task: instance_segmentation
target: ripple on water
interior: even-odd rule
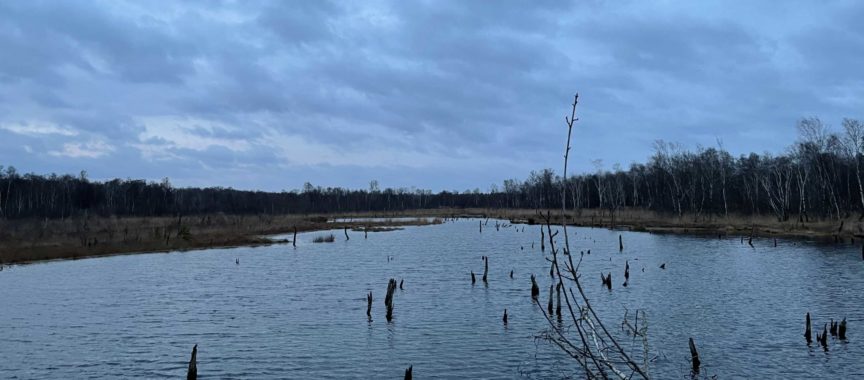
[[[183,376],[192,345],[199,344],[199,372],[212,378],[400,378],[410,364],[422,378],[548,378],[574,372],[573,363],[548,344],[534,339],[547,325],[530,299],[530,273],[536,273],[544,302],[550,280],[536,225],[525,230],[486,228],[478,235],[475,220],[466,221],[369,234],[369,238],[312,245],[316,233],[300,234],[297,249],[287,245],[122,256],[18,266],[0,273],[0,373],[11,378],[151,378]],[[587,292],[600,315],[615,330],[626,308],[648,313],[650,348],[659,356],[650,369],[659,378],[685,376],[688,364],[687,338],[695,338],[705,371],[722,377],[845,378],[864,376],[864,347],[853,340],[864,321],[864,264],[860,259],[860,247],[779,243],[755,241],[755,250],[733,237],[725,240],[569,227],[573,252],[591,249],[581,266]],[[848,318],[851,339],[846,344],[831,340],[829,352],[803,344],[803,316],[810,311],[816,330],[831,319]],[[388,278],[405,279],[405,289],[396,291],[393,324],[385,321],[383,300]],[[600,288],[600,273],[613,272],[613,291]],[[490,257],[489,285],[481,283],[484,255]],[[624,260],[631,264],[630,286],[622,289]],[[373,291],[372,322],[366,320],[366,293]],[[618,253],[617,235],[623,234],[625,251]],[[508,309],[509,325],[502,326],[503,309]],[[470,282],[470,270],[479,276],[476,285]]]

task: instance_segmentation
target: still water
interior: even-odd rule
[[[550,282],[548,264],[539,248],[539,226],[516,226],[495,231],[493,220],[479,233],[477,219],[370,234],[351,231],[347,242],[340,230],[334,243],[313,244],[311,239],[326,232],[300,234],[296,248],[288,245],[119,256],[16,266],[0,271],[0,377],[17,379],[142,378],[183,377],[192,346],[199,344],[198,365],[200,378],[286,378],[307,379],[352,378],[398,379],[411,364],[416,378],[580,378],[571,361],[548,343],[536,338],[548,326],[530,296],[530,273],[537,274],[544,306]],[[589,250],[580,269],[593,304],[609,326],[616,330],[626,309],[647,312],[649,344],[655,358],[649,369],[654,378],[686,378],[689,374],[688,337],[694,337],[700,352],[704,373],[722,378],[864,378],[864,266],[858,245],[830,245],[784,240],[774,249],[772,240],[756,240],[754,249],[734,237],[723,239],[577,228],[567,228],[574,251]],[[829,339],[829,351],[807,346],[803,338],[804,314],[810,311],[816,331],[831,319],[848,318],[848,342]],[[389,278],[404,279],[404,290],[396,290],[393,323],[386,322],[383,300]],[[613,272],[613,291],[601,287],[600,272]],[[484,255],[490,258],[489,284],[481,282]],[[630,287],[622,287],[625,259],[631,265]],[[372,322],[367,319],[365,294],[373,292]],[[625,251],[618,253],[618,234],[623,235]],[[506,307],[510,323],[504,326],[501,316]],[[479,274],[473,286],[469,273]]]

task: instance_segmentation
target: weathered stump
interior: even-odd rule
[[[532,285],[531,292],[532,298],[536,300],[539,295],[539,288],[536,282],[535,276],[532,274],[530,278],[531,278]]]
[[[487,256],[484,256],[484,273],[482,279],[484,283],[487,283],[488,273],[488,262],[489,260]]]
[[[694,373],[698,373],[701,363],[698,352],[695,345],[694,341],[691,336],[689,339],[689,346],[691,357],[692,369]]]
[[[370,319],[371,317],[371,311],[373,299],[372,294],[372,292],[370,291],[367,296],[367,315]]]
[[[559,321],[560,321],[562,317],[562,313],[561,311],[562,307],[561,294],[561,290],[562,286],[560,282],[559,283],[556,288],[557,298],[556,314],[558,317]]]
[[[392,320],[393,306],[393,296],[397,285],[396,280],[391,278],[388,283],[388,286],[385,298],[386,314],[386,318],[389,323]]]
[[[187,371],[187,380],[197,380],[197,343],[193,348]]]
[[[845,316],[844,318],[840,323],[838,331],[838,336],[840,340],[846,340],[847,324]]]
[[[804,336],[806,340],[808,345],[812,343],[811,321],[811,318],[809,312],[806,314],[805,329]]]

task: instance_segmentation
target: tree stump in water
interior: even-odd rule
[[[371,320],[371,311],[373,299],[372,294],[372,292],[370,291],[367,296],[367,315]]]
[[[396,280],[391,278],[388,283],[387,292],[385,298],[386,314],[386,318],[389,323],[392,320],[393,306],[393,295],[395,291],[397,285]]]
[[[488,271],[488,261],[489,261],[487,256],[484,256],[484,273],[482,279],[484,283],[487,283]]]
[[[845,316],[844,318],[840,323],[838,331],[838,336],[840,340],[846,340],[847,324]]]
[[[553,290],[554,286],[550,285],[549,291],[549,295],[547,309],[548,315],[551,317],[553,313]]]
[[[544,252],[545,252],[545,233],[544,233],[542,225],[540,226],[541,236],[541,251]]]
[[[558,317],[559,321],[561,320],[562,316],[561,308],[562,308],[561,294],[561,290],[562,286],[560,282],[559,283],[556,288],[557,298],[556,314]]]
[[[698,373],[701,363],[694,341],[691,336],[689,339],[689,347],[691,355],[692,369],[694,373]]]
[[[410,366],[409,367],[405,372],[404,380],[412,380],[413,372],[413,366],[414,365]]]
[[[823,324],[823,330],[822,334],[817,334],[817,339],[822,346],[827,351],[828,348],[827,343],[827,337],[828,333],[827,328],[827,324]]]
[[[532,298],[536,300],[539,295],[539,288],[536,282],[535,276],[532,273],[531,278],[532,285],[531,292]]]
[[[806,340],[808,345],[812,343],[811,321],[809,311],[806,315],[805,330],[804,336]]]
[[[197,343],[193,348],[192,352],[187,371],[187,380],[197,380]]]
[[[623,246],[623,239],[621,234],[619,234],[619,252],[622,252],[624,247]]]

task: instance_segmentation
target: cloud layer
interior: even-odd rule
[[[105,2],[34,2],[0,2],[0,163],[23,171],[73,173],[86,169],[92,177],[172,178],[174,184],[276,190],[298,188],[306,181],[327,186],[364,187],[373,178],[384,186],[453,189],[480,188],[545,167],[560,168],[565,116],[574,92],[582,94],[572,162],[577,171],[593,170],[592,159],[602,159],[607,168],[647,159],[655,139],[675,140],[689,146],[723,144],[734,153],[781,150],[795,139],[795,120],[816,114],[836,126],[842,117],[864,118],[864,48],[863,5],[849,2],[762,4],[636,2],[470,1],[343,1]]]

